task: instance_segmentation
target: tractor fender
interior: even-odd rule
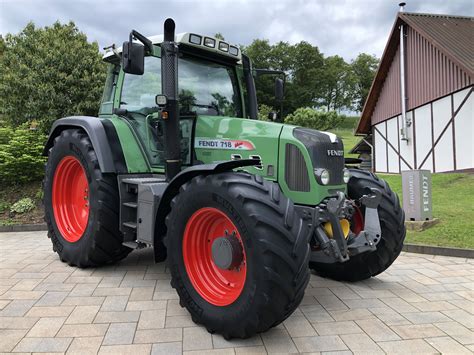
[[[195,165],[183,170],[172,179],[164,191],[159,202],[156,214],[155,224],[154,245],[155,261],[161,261],[159,246],[166,232],[165,220],[170,210],[171,201],[179,192],[181,186],[195,177],[201,175],[207,175],[220,173],[242,167],[251,166],[260,164],[260,160],[256,159],[243,159],[239,160],[223,161],[209,164],[205,164]]]
[[[125,160],[117,133],[112,123],[108,120],[90,116],[72,116],[59,119],[54,122],[49,136],[43,151],[43,156],[48,156],[49,149],[53,146],[55,138],[64,130],[72,128],[81,128],[86,132],[90,139],[98,160],[99,166],[102,173],[127,173]]]

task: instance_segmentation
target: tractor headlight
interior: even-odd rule
[[[351,177],[351,174],[349,169],[345,168],[344,170],[343,168],[343,179],[344,183],[348,183]]]
[[[227,52],[229,51],[229,44],[224,42],[219,42],[218,49],[222,51]]]
[[[202,37],[198,35],[194,34],[190,34],[189,41],[190,43],[198,45],[201,45]]]
[[[330,181],[330,175],[328,170],[324,169],[315,169],[315,175],[317,180],[319,184],[324,185],[328,185]]]
[[[205,37],[204,40],[204,46],[211,47],[209,48],[214,48],[216,44],[216,43],[215,39],[209,38],[210,37]]]

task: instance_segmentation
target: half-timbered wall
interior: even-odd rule
[[[412,125],[408,128],[409,142],[400,139],[401,115],[396,116],[373,126],[374,136],[374,154],[375,172],[397,173],[410,169],[426,169],[437,172],[457,171],[474,168],[474,101],[473,86],[464,89],[431,102],[407,112],[407,117],[412,119]]]

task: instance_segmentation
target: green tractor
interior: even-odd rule
[[[121,49],[112,48],[104,57],[109,69],[98,117],[66,117],[54,123],[44,151],[48,158],[44,184],[45,218],[54,250],[62,261],[81,268],[104,265],[122,260],[134,249],[152,246],[156,262],[167,260],[172,285],[195,322],[228,338],[245,338],[279,324],[293,312],[302,300],[312,269],[323,276],[346,281],[364,280],[380,273],[390,266],[400,253],[405,235],[404,216],[397,196],[384,181],[365,171],[346,168],[342,141],[334,134],[257,119],[257,103],[254,79],[256,75],[280,74],[274,71],[254,69],[248,57],[242,54],[239,48],[219,39],[191,33],[175,35],[175,23],[169,18],[164,25],[164,35],[147,38],[133,30]],[[283,79],[275,80],[277,100],[283,98]]]

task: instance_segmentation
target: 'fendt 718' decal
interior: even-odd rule
[[[195,138],[195,148],[217,149],[238,150],[254,150],[255,148],[252,142],[243,140],[235,140],[219,139],[199,138]]]

